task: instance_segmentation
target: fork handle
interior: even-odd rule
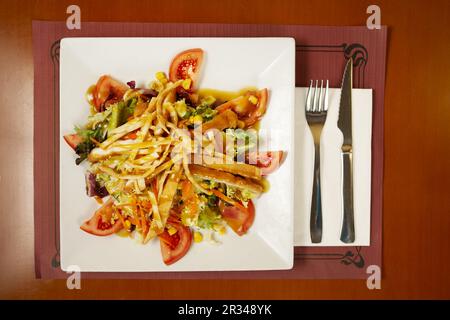
[[[320,143],[315,145],[315,151],[314,172],[314,176],[313,187],[311,208],[310,223],[310,234],[312,243],[320,243],[322,239],[322,211],[321,194],[320,171]]]
[[[343,204],[343,221],[341,233],[340,240],[345,243],[353,243],[355,240],[354,217],[353,202],[353,176],[352,155],[352,151],[342,152],[343,178],[343,186],[342,190]]]

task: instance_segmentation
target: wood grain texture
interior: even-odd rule
[[[0,154],[1,152],[0,181],[1,220],[0,227],[0,298],[64,298],[210,299],[220,298],[261,299],[348,298],[354,299],[405,298],[450,298],[450,186],[450,59],[450,2],[446,0],[412,1],[376,1],[382,11],[382,23],[390,27],[389,37],[385,103],[385,162],[383,224],[383,273],[382,290],[370,291],[362,280],[253,280],[249,281],[189,280],[166,281],[150,280],[82,280],[82,291],[66,290],[65,281],[58,280],[46,281],[34,279],[33,220],[33,152],[32,148],[33,96],[33,70],[31,32],[31,20],[65,20],[67,6],[75,1],[1,1],[0,5],[1,81]],[[78,1],[83,21],[186,22],[251,23],[338,25],[364,25],[367,17],[366,9],[373,1],[348,0],[340,1],[210,1],[114,1]]]

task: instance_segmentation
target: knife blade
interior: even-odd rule
[[[352,86],[352,81],[353,61],[351,57],[347,63],[344,71],[341,88],[341,93],[339,110],[338,127],[342,132],[344,137],[343,145],[352,145],[352,112],[351,108],[352,104],[351,94]]]
[[[353,172],[352,149],[352,85],[353,61],[351,57],[347,63],[344,72],[342,81],[340,102],[339,109],[338,128],[343,132],[343,143],[341,148],[342,160],[342,175],[343,179],[342,188],[343,210],[343,218],[340,238],[343,243],[353,243],[355,240],[354,219],[353,202]]]

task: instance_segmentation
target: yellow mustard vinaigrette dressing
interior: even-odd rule
[[[115,233],[118,236],[124,238],[132,237],[132,233],[127,230],[127,229],[124,228]]]
[[[237,91],[227,91],[215,89],[207,88],[198,89],[197,93],[200,99],[205,97],[210,96],[214,97],[219,103],[223,103],[236,98],[244,95],[249,91],[260,91],[257,87],[252,86],[248,86],[241,89]],[[260,129],[260,120],[250,127],[258,132]]]
[[[93,99],[94,101],[94,91],[96,87],[96,85],[94,84],[89,87],[85,93],[85,97],[87,101],[91,107],[91,114],[96,113],[95,105]]]
[[[258,133],[260,129],[261,124],[260,126],[261,120],[259,120],[249,128],[256,130]]]
[[[240,96],[245,95],[246,92],[251,91],[255,91],[259,90],[255,87],[248,86],[237,91],[224,91],[215,89],[205,88],[199,89],[197,92],[200,98],[203,98],[208,96],[212,96],[218,100],[220,102],[225,102],[231,100]]]
[[[269,191],[270,189],[270,183],[267,179],[263,177],[260,182],[260,183],[263,188],[263,192],[265,193]]]

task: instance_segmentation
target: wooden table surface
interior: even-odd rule
[[[161,1],[1,1],[0,8],[0,88],[1,92],[0,143],[0,201],[1,205],[0,226],[0,298],[65,298],[212,299],[216,298],[259,299],[349,298],[353,299],[406,298],[450,298],[450,33],[450,0],[410,1],[371,1],[352,0],[318,1],[253,1],[249,0]],[[193,22],[300,24],[329,25],[366,25],[366,6],[375,3],[380,5],[382,24],[389,26],[385,111],[385,165],[383,219],[383,278],[381,290],[367,290],[365,280],[238,280],[168,281],[146,280],[82,280],[82,290],[68,290],[63,280],[42,281],[34,279],[33,206],[33,70],[31,20],[66,20],[66,7],[73,3],[80,5],[82,21]]]

